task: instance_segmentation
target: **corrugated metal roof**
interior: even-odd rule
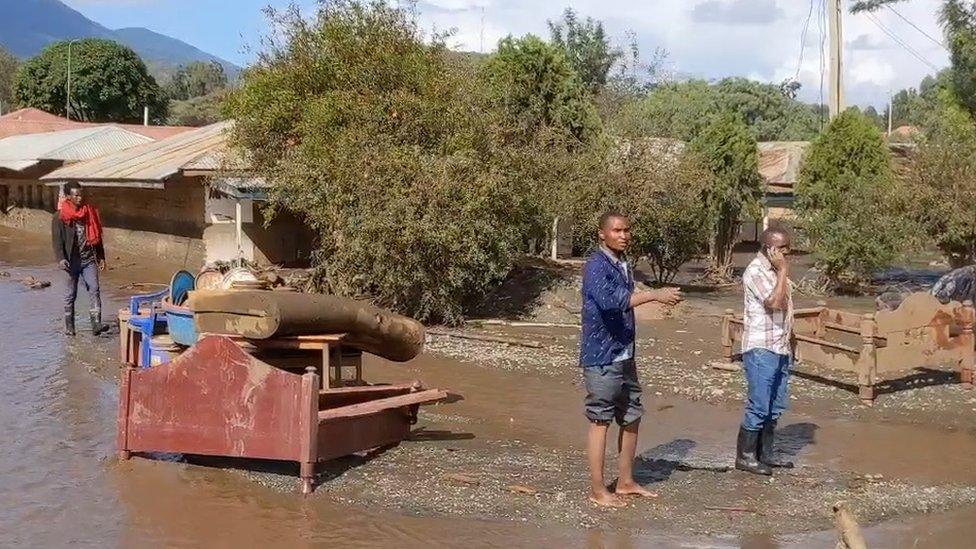
[[[119,152],[60,168],[41,179],[48,181],[62,181],[67,180],[96,181],[162,182],[183,170],[188,165],[204,156],[222,150],[227,144],[227,131],[233,122],[227,121],[200,128],[158,141],[137,146]]]
[[[102,124],[70,120],[35,108],[24,108],[0,116],[0,138],[16,135],[23,135],[50,132],[80,128],[104,127],[108,124]],[[135,124],[110,124],[153,139],[161,139],[173,136],[194,129],[186,126],[146,126]]]
[[[44,160],[53,160],[65,162],[72,162],[86,160],[153,141],[149,138],[112,125],[7,137],[0,140],[0,167],[18,171],[37,164]]]
[[[759,169],[760,173],[771,186],[791,187],[796,183],[803,157],[810,144],[809,142],[763,142],[758,144],[760,154]]]

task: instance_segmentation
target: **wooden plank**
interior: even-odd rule
[[[861,322],[863,319],[863,315],[835,309],[828,309],[828,312],[826,321],[830,323],[837,324],[860,330]]]
[[[797,359],[804,362],[827,368],[851,372],[858,372],[858,355],[845,351],[832,352],[821,345],[800,340],[797,340],[795,350]]]
[[[324,410],[319,412],[319,423],[348,419],[376,413],[385,410],[433,402],[446,399],[449,395],[445,390],[431,389],[399,396],[385,398],[357,404]]]
[[[828,330],[840,331],[841,332],[853,334],[860,335],[860,328],[834,322],[826,322],[825,325]]]
[[[860,353],[860,350],[846,345],[800,334],[794,334],[794,338],[798,341],[801,341],[821,346],[826,348],[850,353],[856,355]]]
[[[318,431],[318,460],[325,461],[379,447],[397,443],[409,436],[410,430],[410,417],[408,411],[402,408],[395,408],[338,421],[319,422]]]
[[[362,403],[373,400],[403,395],[420,388],[414,383],[407,383],[403,384],[345,387],[335,388],[319,391],[319,409],[321,410]]]

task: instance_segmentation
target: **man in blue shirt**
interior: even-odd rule
[[[633,268],[624,255],[631,241],[631,224],[625,215],[612,211],[601,216],[599,226],[600,247],[589,258],[584,268],[582,295],[582,328],[580,346],[580,358],[587,394],[585,400],[585,414],[590,422],[588,437],[588,457],[591,485],[590,501],[601,506],[621,507],[627,504],[618,496],[625,495],[652,497],[657,495],[638,485],[633,478],[633,463],[636,451],[639,425],[644,410],[641,401],[642,390],[638,380],[635,361],[635,325],[634,308],[653,301],[672,306],[681,300],[681,290],[670,288],[641,292],[634,292]],[[615,420],[620,427],[618,442],[619,470],[614,492],[610,492],[604,482],[604,461],[609,424]]]

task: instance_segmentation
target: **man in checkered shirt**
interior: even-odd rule
[[[744,329],[742,339],[743,364],[748,386],[748,396],[744,416],[737,439],[736,468],[756,474],[770,475],[773,467],[793,467],[792,463],[774,458],[774,434],[778,419],[787,410],[789,377],[792,364],[792,346],[793,308],[787,256],[790,252],[791,237],[783,227],[765,229],[760,238],[762,248],[743,273],[744,301]]]

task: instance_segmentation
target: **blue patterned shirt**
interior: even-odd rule
[[[583,272],[580,355],[580,364],[584,367],[604,365],[634,357],[635,327],[634,311],[629,302],[634,290],[634,282],[631,270],[626,262],[620,260],[601,248],[592,254],[587,261]]]

